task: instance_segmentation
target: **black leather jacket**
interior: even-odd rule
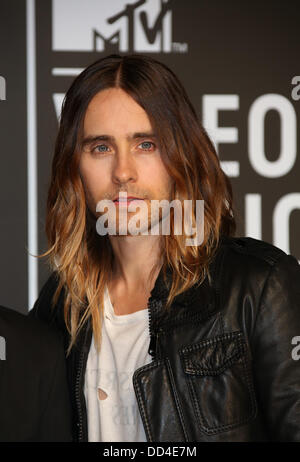
[[[218,252],[211,266],[212,274],[212,284],[206,280],[199,288],[195,286],[176,297],[169,313],[164,310],[164,304],[168,291],[160,272],[148,302],[150,343],[149,351],[154,361],[134,371],[133,385],[148,442],[224,441],[300,441],[300,364],[292,353],[294,337],[300,336],[300,267],[296,259],[268,243],[250,238],[222,238]],[[83,389],[86,364],[92,336],[90,324],[87,324],[67,360],[70,390],[73,405],[74,427],[74,440],[87,441],[87,417]],[[50,301],[56,286],[56,276],[54,272],[43,288],[31,313],[49,322],[54,322],[65,334],[66,347],[69,340],[62,317],[62,295],[59,300],[55,316],[51,316]]]

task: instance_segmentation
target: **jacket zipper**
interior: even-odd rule
[[[152,357],[152,361],[156,360],[159,331],[161,329],[154,331],[153,326],[153,302],[154,304],[153,298],[149,297],[147,305],[148,311],[149,324],[148,329],[149,329],[150,341],[149,345],[148,352]],[[141,418],[145,433],[147,441],[152,441],[151,436],[148,431],[147,423],[145,421],[145,417],[143,413],[141,412],[140,405],[139,401],[137,401],[139,412]]]
[[[80,394],[79,387],[82,373],[83,363],[84,353],[84,349],[82,348],[80,355],[79,365],[75,388],[75,396],[77,405],[78,413],[78,420],[77,424],[78,428],[78,441],[80,442],[82,441],[83,431],[83,423],[82,412],[82,408],[80,400]]]
[[[80,386],[81,388],[82,374],[84,361],[87,361],[87,357],[89,352],[89,348],[87,348],[87,343],[88,339],[89,331],[91,327],[88,321],[80,350],[80,354],[78,366],[78,371],[76,379],[75,388],[75,398],[77,406],[78,414],[78,420],[77,424],[78,430],[78,441],[81,442],[87,440],[87,435],[84,435],[83,424],[83,414],[82,405],[83,403],[80,398]]]
[[[152,357],[153,361],[154,360],[157,353],[158,338],[159,334],[160,328],[154,330],[153,325],[153,310],[155,301],[150,297],[149,296],[148,303],[148,307],[149,327],[150,344],[149,345],[148,352]],[[161,303],[161,300],[156,302]]]

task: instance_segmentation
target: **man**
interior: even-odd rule
[[[70,405],[67,384],[65,362],[61,336],[53,329],[35,319],[31,319],[15,311],[4,307],[0,307],[0,442],[45,442],[72,441]]]
[[[234,237],[235,224],[230,183],[221,168],[213,145],[200,123],[184,89],[172,70],[146,55],[110,55],[95,62],[77,77],[67,93],[63,106],[53,162],[52,177],[48,197],[46,227],[53,273],[43,288],[31,314],[53,323],[63,332],[68,349],[67,360],[70,391],[72,397],[74,438],[80,441],[233,441],[300,440],[300,370],[292,355],[292,343],[300,331],[300,269],[296,259],[270,244],[255,239]],[[186,227],[179,233],[175,232],[181,220],[171,206],[166,213],[157,203],[177,200],[184,211],[188,209],[188,201],[193,201],[188,220],[200,230],[200,241],[188,241]],[[197,200],[204,202],[203,221],[196,215]],[[168,218],[171,223],[170,233],[162,233],[162,227]]]

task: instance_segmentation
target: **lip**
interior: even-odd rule
[[[132,196],[122,197],[123,196],[119,197],[119,196],[114,199],[113,198],[113,202],[125,202],[123,203],[128,202],[134,200],[142,200],[144,199]]]
[[[139,201],[140,202],[144,200],[144,199],[139,198],[131,196],[127,197],[120,197],[120,201],[119,198],[113,201],[116,207],[119,208],[128,208],[130,204],[134,203]]]

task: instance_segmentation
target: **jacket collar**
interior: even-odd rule
[[[150,328],[151,332],[157,330],[158,326],[164,329],[181,322],[190,318],[205,319],[213,314],[217,310],[218,306],[217,300],[218,296],[218,291],[217,289],[219,276],[218,275],[221,264],[221,255],[223,255],[223,244],[228,238],[221,236],[218,248],[209,268],[211,276],[211,283],[207,276],[201,285],[196,284],[184,292],[176,296],[173,301],[169,311],[166,312],[165,305],[172,282],[172,270],[168,266],[166,270],[166,281],[164,278],[162,267],[160,271],[150,295],[149,306]]]
[[[195,285],[175,297],[169,310],[165,310],[165,306],[172,282],[172,271],[169,265],[166,269],[166,279],[165,281],[162,267],[156,280],[148,301],[149,321],[150,335],[152,336],[159,329],[165,330],[184,321],[195,319],[203,321],[215,313],[219,308],[218,297],[219,271],[221,267],[224,245],[229,238],[221,236],[218,248],[212,261],[209,267],[211,276],[211,281],[210,283],[207,276],[201,285]],[[89,317],[86,328],[91,331],[91,323]]]

